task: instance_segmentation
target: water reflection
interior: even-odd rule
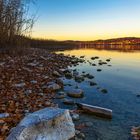
[[[86,48],[86,49],[90,48],[95,49],[102,50],[106,49],[104,50],[113,50],[127,52],[133,51],[140,50],[140,45],[132,45],[126,44],[128,45],[124,44],[126,45],[122,44],[101,44],[87,43],[80,43],[79,46],[79,48]]]
[[[132,139],[130,132],[132,126],[135,125],[135,126],[140,125],[140,99],[136,96],[140,91],[140,55],[140,51],[130,52],[124,52],[114,51],[91,49],[87,49],[69,50],[64,52],[65,55],[74,55],[78,57],[85,54],[85,61],[92,61],[90,57],[98,56],[100,60],[95,60],[94,62],[98,66],[92,66],[87,63],[83,63],[77,66],[70,69],[77,69],[80,74],[84,71],[91,74],[95,76],[94,82],[95,80],[98,85],[96,86],[102,87],[108,89],[108,94],[101,94],[97,88],[98,87],[90,87],[86,80],[78,85],[78,86],[85,91],[85,98],[81,99],[80,102],[84,102],[90,104],[109,108],[113,110],[113,117],[112,121],[107,121],[90,116],[81,116],[82,120],[94,122],[94,127],[89,130],[90,136],[87,137],[87,140],[92,140],[96,139],[101,140],[125,140]],[[97,61],[102,60],[104,61],[109,58],[111,58],[111,62],[108,63],[113,67],[108,67],[108,65],[99,66]],[[66,83],[70,83],[73,87],[66,86],[64,90],[69,90],[78,84],[73,80],[65,80]],[[97,72],[98,68],[102,69],[102,72]],[[64,107],[66,106],[61,106]]]

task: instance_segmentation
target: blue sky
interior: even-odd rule
[[[77,40],[87,40],[104,39],[117,37],[132,36],[140,36],[140,0],[37,0],[36,5],[31,7],[33,8],[38,11],[37,12],[38,19],[35,24],[32,35],[35,37],[51,39],[64,40],[70,39]]]

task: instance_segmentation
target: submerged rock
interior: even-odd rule
[[[94,76],[90,74],[87,74],[83,75],[83,76],[89,79],[93,79],[94,77]]]
[[[71,99],[64,99],[63,102],[64,104],[69,105],[74,105],[76,103]]]
[[[75,81],[79,83],[83,81],[84,81],[84,77],[80,76],[76,75],[78,76],[75,76]]]
[[[94,106],[82,103],[76,103],[79,108],[81,109],[85,112],[89,114],[92,114],[96,116],[105,118],[112,119],[112,110],[109,109],[96,106]]]
[[[66,74],[65,72],[65,76],[67,79],[71,79],[72,77],[72,73],[68,72]]]
[[[62,99],[66,97],[66,96],[65,92],[59,92],[56,96],[55,98],[58,99]]]
[[[73,137],[74,137],[75,133],[75,130],[73,122],[68,110],[56,108],[47,108],[42,110],[41,110],[28,115],[19,123],[17,127],[13,129],[11,133],[8,137],[7,140],[68,140]]]
[[[97,84],[98,83],[92,82],[90,80],[90,86],[96,86]]]
[[[76,105],[86,113],[95,115],[96,116],[105,118],[112,119],[112,110],[110,109],[105,108],[97,106],[94,106],[82,103],[76,103]]]
[[[66,94],[70,97],[77,98],[81,98],[85,95],[84,94],[83,90],[79,89],[75,89],[70,91]]]
[[[108,93],[107,89],[101,89],[101,92],[104,93]]]
[[[102,70],[101,69],[97,69],[97,72],[101,72]]]
[[[140,94],[137,94],[137,97],[140,97]]]

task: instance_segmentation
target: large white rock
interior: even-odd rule
[[[8,137],[7,140],[68,140],[73,137],[74,137],[75,133],[75,128],[68,110],[56,108],[45,108],[45,109],[35,112],[29,115],[22,120],[17,127],[13,129],[11,133]]]

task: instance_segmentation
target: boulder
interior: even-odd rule
[[[8,136],[7,140],[68,140],[73,137],[74,137],[75,133],[75,130],[74,125],[71,118],[68,110],[56,108],[45,108],[45,109],[38,111],[28,115],[20,122],[16,128],[12,129],[11,134]]]

